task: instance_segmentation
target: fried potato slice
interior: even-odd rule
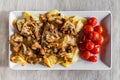
[[[73,52],[68,54],[67,57],[67,58],[71,58],[73,60],[71,61],[62,62],[61,65],[65,66],[63,67],[68,67],[69,66],[77,61],[78,61],[79,57],[79,49],[76,47],[75,47]]]
[[[87,19],[82,17],[77,16],[73,16],[68,19],[75,25],[76,28],[75,31],[78,32],[80,31],[87,22]]]
[[[31,15],[30,13],[26,11],[25,13],[24,11],[24,19],[30,21],[28,20],[32,20],[30,19]]]
[[[87,19],[82,17],[76,16],[72,16],[68,19],[74,24],[78,21],[80,20],[84,25],[87,23]]]
[[[11,59],[11,61],[15,63],[19,63],[23,66],[27,63],[24,58],[23,58],[19,56],[13,56]]]
[[[75,30],[78,34],[79,30],[80,32],[83,27],[84,26],[82,22],[80,20],[76,22],[75,26],[76,26]]]
[[[49,12],[48,11],[47,17],[49,21],[52,21],[56,19],[62,19],[62,18],[66,20],[68,19],[68,17],[61,13],[56,9],[53,10]]]
[[[57,9],[55,9],[51,11],[49,13],[48,11],[47,17],[49,18],[53,16],[54,15],[56,15],[60,13]]]
[[[73,45],[77,45],[76,42],[76,38],[72,36],[66,35],[65,34],[62,44],[63,42],[63,47],[65,47],[69,44]]]
[[[57,58],[55,55],[50,55],[49,57],[45,58],[44,57],[44,62],[48,67],[52,67],[56,64],[58,59]]]

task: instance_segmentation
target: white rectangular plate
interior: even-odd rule
[[[10,44],[9,47],[9,66],[11,69],[18,70],[107,70],[111,69],[112,60],[111,57],[112,53],[111,55],[111,12],[109,11],[60,11],[63,13],[68,16],[75,16],[86,17],[90,17],[95,16],[98,20],[100,24],[100,25],[104,26],[105,33],[104,37],[105,39],[105,43],[107,44],[105,44],[101,47],[101,51],[99,55],[98,56],[98,62],[94,63],[89,62],[81,59],[81,58],[75,63],[68,67],[64,67],[60,65],[57,65],[52,68],[49,68],[45,66],[40,64],[34,65],[28,64],[24,66],[19,65],[21,64],[12,63],[10,60],[11,53],[12,53],[10,49]],[[12,11],[11,13],[10,11],[9,18],[9,38],[10,40],[10,36],[14,33],[14,28],[12,24],[13,20],[23,16],[23,12],[25,11]],[[47,11],[29,11],[30,13],[37,14],[37,15],[41,13],[45,13]]]

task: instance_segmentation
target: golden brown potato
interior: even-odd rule
[[[53,67],[57,62],[57,57],[55,55],[51,55],[47,58],[44,58],[44,63],[49,67]]]

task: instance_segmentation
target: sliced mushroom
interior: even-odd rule
[[[47,21],[47,17],[46,14],[40,14],[40,19],[42,19],[42,21]]]
[[[33,34],[31,30],[31,27],[30,27],[25,24],[23,26],[20,34],[25,35],[23,36],[28,36]]]
[[[13,47],[13,51],[17,53],[20,49],[21,45],[21,43],[19,44],[18,45]]]
[[[18,31],[21,31],[22,29],[23,24],[25,23],[25,19],[20,19],[18,20],[17,21],[17,27]]]
[[[43,48],[41,46],[40,50],[40,54],[45,55],[45,52]]]
[[[23,52],[26,56],[27,54],[27,48],[25,44],[22,44],[23,48]]]
[[[11,38],[13,41],[18,42],[22,42],[23,41],[23,37],[17,33],[15,33]]]
[[[58,24],[63,24],[63,21],[61,19],[57,19],[54,21]]]
[[[9,44],[11,44],[13,46],[17,46],[18,44],[18,43],[12,40],[9,40]]]
[[[62,33],[67,34],[76,35],[75,28],[74,23],[73,25],[70,21],[66,21],[62,27],[61,29]]]
[[[37,41],[32,45],[32,49],[35,50],[38,48],[41,48],[41,46]]]
[[[69,45],[66,47],[66,52],[69,53],[73,52],[73,47],[75,46]]]

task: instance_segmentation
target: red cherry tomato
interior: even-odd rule
[[[101,45],[104,41],[104,38],[101,34],[99,37],[99,40],[94,43],[97,44]]]
[[[89,20],[89,24],[95,26],[97,23],[97,19],[95,17],[91,17]]]
[[[97,56],[92,56],[88,59],[92,62],[97,62]]]
[[[84,53],[83,51],[82,58],[85,59],[89,59],[91,55],[89,51],[85,51]]]
[[[99,39],[99,33],[94,31],[95,32],[91,32],[89,35],[89,38],[93,41],[98,41]]]
[[[84,28],[84,33],[86,33],[86,34],[90,32],[94,31],[94,29],[92,25],[86,25]]]
[[[103,27],[99,25],[95,27],[94,30],[99,33],[102,33],[103,31]]]
[[[90,51],[92,52],[90,53],[97,54],[100,52],[100,47],[99,47],[95,45],[94,49]]]
[[[92,41],[88,41],[86,44],[86,49],[91,50],[94,48],[94,43]]]
[[[91,41],[87,35],[84,35],[82,39],[83,42]]]
[[[84,43],[79,43],[78,45],[80,50],[82,51],[86,50],[85,45]]]
[[[100,49],[100,45],[95,45],[93,46],[98,48],[99,47]]]

